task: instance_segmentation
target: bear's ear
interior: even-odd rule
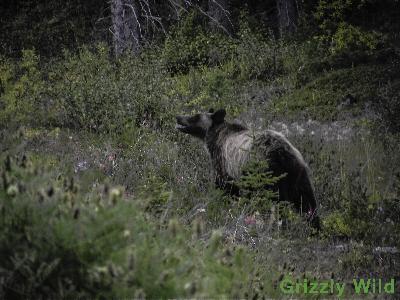
[[[209,113],[214,113],[214,109],[212,108],[210,108],[209,111]]]
[[[226,113],[225,109],[221,109],[219,110],[214,113],[213,112],[212,119],[215,124],[219,124],[223,122],[226,115]]]

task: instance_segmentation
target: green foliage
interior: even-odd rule
[[[333,212],[324,218],[323,223],[324,232],[329,236],[342,236],[347,237],[351,236],[351,229],[348,223],[344,218],[343,214],[339,212]]]
[[[284,45],[281,41],[274,39],[272,34],[264,34],[260,31],[251,28],[246,20],[241,21],[236,39],[230,38],[218,33],[209,33],[200,24],[195,13],[191,13],[182,21],[176,25],[167,38],[165,42],[162,55],[168,69],[173,73],[182,73],[187,74],[191,68],[205,66],[212,67],[224,65],[225,76],[229,77],[233,76],[240,80],[256,79],[265,80],[270,80],[282,71],[282,57]]]
[[[358,1],[336,0],[334,1],[318,1],[314,11],[314,16],[319,29],[318,39],[324,43],[329,49],[333,57],[349,60],[371,57],[379,50],[385,47],[389,47],[390,41],[396,40],[396,33],[399,25],[398,18],[394,12],[399,10],[398,1],[379,1],[375,0],[367,1]],[[388,24],[393,24],[389,28]]]
[[[352,95],[355,100],[354,106],[350,107],[356,112],[359,107],[369,101],[376,101],[382,81],[391,77],[398,77],[395,73],[385,65],[368,65],[366,66],[360,66],[352,68],[345,68],[332,71],[324,74],[304,85],[288,93],[275,101],[275,109],[279,112],[295,112],[301,110],[313,118],[326,119],[335,119],[338,112],[337,108],[345,99],[347,95]]]
[[[104,47],[99,47],[96,52],[92,52],[85,48],[80,51],[78,55],[74,55],[68,52],[64,52],[64,59],[58,64],[53,65],[49,74],[52,83],[52,87],[50,91],[53,97],[59,101],[62,108],[63,118],[60,123],[72,128],[79,128],[96,130],[101,131],[114,130],[124,125],[119,117],[122,109],[117,98],[116,74],[112,64],[108,58],[108,50]]]
[[[177,24],[173,28],[170,32],[165,41],[162,56],[168,69],[174,73],[186,73],[192,67],[207,65],[215,66],[225,61],[231,57],[235,45],[235,41],[220,33],[209,33],[201,24],[198,13],[192,12],[186,16]]]
[[[326,58],[329,54],[326,48],[319,40],[314,38],[315,39],[310,39],[302,43],[294,42],[290,43],[283,55],[282,61],[283,67],[283,72],[287,74],[296,87],[300,87],[314,78],[327,68],[330,66],[326,63]]]
[[[286,174],[274,177],[268,166],[268,162],[263,159],[258,158],[255,152],[249,162],[244,166],[242,176],[235,183],[240,190],[240,195],[237,199],[237,211],[242,212],[245,208],[248,215],[247,222],[257,224],[257,218],[261,215],[263,220],[268,220],[270,235],[279,234],[279,230],[282,224],[287,231],[288,237],[292,234],[296,235],[299,234],[304,235],[308,228],[304,221],[298,213],[294,211],[291,203],[279,201],[279,196],[277,184]],[[256,236],[259,234],[253,227],[254,232],[250,233]]]
[[[166,208],[166,204],[171,201],[172,197],[172,192],[167,190],[167,183],[163,181],[157,176],[153,175],[148,178],[146,183],[141,188],[139,194],[142,199],[143,203],[142,204],[145,210],[151,212],[155,215],[163,212]]]
[[[344,22],[366,28],[376,28],[378,31],[383,30],[391,32],[395,32],[399,24],[395,10],[399,7],[398,1],[386,0],[370,0],[366,1],[344,0],[340,0],[328,1],[322,0],[317,2],[313,10],[314,16],[318,23],[317,23],[324,34],[333,35],[342,22]],[[388,27],[387,20],[391,23],[391,28]]]
[[[325,141],[319,135],[313,136],[313,142],[307,141],[302,142],[303,153],[305,157],[312,157],[310,167],[313,171],[313,178],[316,189],[316,198],[324,202],[324,212],[321,217],[323,224],[323,234],[327,237],[342,237],[360,240],[369,245],[397,244],[396,240],[399,232],[395,221],[397,197],[396,187],[399,183],[396,175],[399,169],[397,154],[392,151],[399,141],[394,138],[383,143],[380,136],[375,137],[365,132],[366,128],[358,127],[352,130],[358,133],[357,137],[353,137],[346,141],[341,140]],[[375,226],[379,223],[383,226]]]
[[[246,99],[247,94],[239,96],[249,83],[252,85],[257,84],[265,84],[261,81],[271,81],[284,72],[284,62],[287,55],[288,49],[284,44],[274,39],[270,35],[266,37],[260,32],[250,29],[247,23],[243,22],[237,41],[231,42],[231,49],[230,56],[223,60],[216,66],[209,62],[195,68],[192,67],[183,74],[174,76],[174,87],[171,94],[180,99],[185,103],[185,107],[191,110],[207,110],[211,107],[223,107],[227,109],[231,115],[235,116],[242,111],[241,107],[251,104],[251,99]],[[190,32],[185,32],[189,37],[190,41]],[[181,53],[174,50],[172,53]],[[176,40],[171,37],[171,42]],[[165,52],[169,48],[165,46]],[[180,48],[182,43],[178,43]],[[195,54],[197,50],[192,50]]]
[[[244,293],[252,293],[251,288],[254,266],[243,261],[249,261],[247,252],[242,249],[225,251],[222,235],[217,232],[211,236],[207,252],[197,240],[191,241],[191,233],[181,227],[177,221],[171,220],[167,230],[157,229],[157,223],[136,204],[140,199],[126,199],[120,189],[101,185],[85,194],[74,179],[54,175],[58,173],[54,168],[45,167],[41,170],[26,159],[20,160],[8,157],[2,162],[1,209],[0,252],[3,258],[1,265],[7,283],[3,288],[5,298],[48,297],[115,297],[119,298],[140,293],[150,298],[167,298],[185,296],[197,297],[201,296],[214,297],[243,297]],[[164,192],[156,189],[146,196],[155,198],[151,203],[164,197]]]
[[[283,65],[284,62],[283,57],[286,50],[286,46],[284,42],[273,37],[272,33],[264,34],[260,31],[256,29],[251,29],[246,21],[242,21],[240,24],[240,28],[238,34],[238,43],[235,49],[235,55],[233,58],[238,79],[244,80],[255,79],[269,81],[282,73]]]
[[[17,64],[12,64],[10,60],[3,58],[0,59],[0,81],[2,86],[0,95],[3,108],[0,113],[0,126],[3,127],[10,122],[20,123],[37,124],[37,121],[43,119],[43,97],[42,92],[44,88],[44,83],[39,66],[39,56],[32,50],[23,50],[21,61]],[[31,113],[37,109],[35,116]]]
[[[339,52],[360,50],[363,51],[369,51],[376,50],[381,38],[379,34],[375,32],[368,32],[361,29],[352,25],[344,23],[340,23],[337,30],[333,36],[331,50],[334,53]]]
[[[156,61],[151,61],[146,57],[133,57],[129,55],[122,57],[115,63],[110,60],[108,48],[100,44],[94,51],[84,47],[76,54],[65,51],[64,58],[50,63],[44,68],[39,68],[39,57],[31,50],[24,51],[21,63],[14,65],[5,59],[1,59],[1,79],[4,91],[1,96],[5,107],[0,116],[3,126],[10,122],[26,124],[37,126],[58,126],[102,132],[121,132],[127,128],[135,128],[139,127],[158,128],[171,121],[173,117],[173,101],[168,98],[167,91],[171,83],[165,78],[166,73]],[[47,79],[45,85],[43,78]]]
[[[165,96],[165,89],[168,85],[168,81],[162,80],[164,72],[156,64],[152,64],[147,61],[127,55],[121,58],[116,66],[109,59],[108,49],[104,46],[99,46],[95,53],[83,47],[78,56],[67,53],[60,65],[56,66],[50,74],[54,81],[53,96],[62,101],[64,117],[63,123],[70,127],[88,129],[96,131],[111,132],[121,131],[123,128],[135,126],[158,127],[171,117],[170,110],[166,109],[171,104]]]
[[[241,193],[240,201],[241,205],[246,205],[250,206],[252,212],[257,211],[264,214],[270,210],[272,206],[272,200],[276,200],[278,196],[276,191],[274,193],[273,187],[284,175],[278,177],[274,177],[268,167],[268,163],[264,160],[251,159],[246,165],[243,170],[243,174],[236,184],[237,184],[240,189]]]
[[[231,65],[228,64],[221,67],[207,68],[203,68],[196,70],[192,70],[186,75],[176,77],[174,92],[184,103],[184,106],[192,110],[207,110],[211,107],[224,107],[235,116],[240,111],[239,107],[243,100],[236,97],[237,90],[237,86],[235,86],[235,81],[232,77],[232,70]]]
[[[23,0],[19,1],[3,1],[1,4],[2,18],[0,22],[1,31],[0,36],[1,43],[0,48],[1,53],[15,58],[20,56],[22,50],[35,48],[40,55],[48,58],[61,55],[60,49],[65,48],[72,49],[76,49],[84,43],[98,41],[100,37],[105,38],[105,32],[109,25],[101,16],[103,16],[108,5],[105,1],[90,0],[82,2],[74,0],[40,2],[29,0]]]
[[[354,9],[363,7],[366,3],[366,1],[358,1],[337,0],[333,1],[318,1],[318,4],[316,8],[315,16],[320,22],[320,28],[329,34],[334,34],[336,27],[341,22],[345,20],[349,12]]]

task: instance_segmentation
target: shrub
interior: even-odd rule
[[[265,34],[259,31],[250,28],[248,22],[241,22],[238,37],[239,35],[237,46],[235,49],[235,56],[232,58],[237,69],[236,74],[237,72],[238,79],[243,80],[255,79],[268,81],[283,73],[283,57],[287,48],[284,42],[280,40],[276,40],[271,33]]]
[[[238,113],[240,104],[242,104],[242,100],[238,98],[236,94],[238,89],[235,85],[235,81],[232,77],[231,69],[229,65],[223,67],[203,68],[192,70],[186,75],[176,77],[175,88],[176,97],[181,99],[185,108],[192,110],[207,110],[211,107],[224,107],[229,111],[235,115]]]
[[[252,287],[265,286],[263,293],[274,295],[274,291],[270,287],[272,272],[266,276],[254,275],[258,268],[250,262],[249,253],[243,249],[235,250],[224,243],[223,236],[217,231],[205,240],[199,241],[192,232],[185,229],[174,219],[170,220],[167,228],[142,209],[140,198],[127,199],[121,189],[103,184],[89,190],[73,177],[63,177],[58,170],[41,163],[41,169],[26,158],[8,157],[2,160],[0,195],[0,246],[2,275],[5,280],[0,288],[0,296],[13,299],[53,297],[76,297],[121,298],[130,296],[155,298],[196,297],[242,297],[255,294]],[[163,188],[157,190],[148,188],[153,192],[146,193],[146,203],[154,204],[165,197]]]
[[[264,214],[270,210],[272,206],[272,200],[276,200],[278,196],[276,192],[273,191],[273,187],[284,175],[277,177],[272,176],[272,171],[268,171],[268,163],[261,160],[252,159],[243,169],[243,174],[238,181],[237,184],[241,192],[241,196],[240,201],[241,205],[247,205],[251,207],[251,213],[257,212]]]
[[[0,60],[0,96],[3,107],[0,113],[0,126],[4,127],[11,122],[18,123],[25,123],[36,125],[42,121],[47,114],[42,109],[46,107],[44,102],[42,93],[44,88],[44,83],[39,66],[39,56],[32,50],[23,50],[22,57],[20,62],[15,64],[3,57]],[[36,113],[32,114],[34,110]]]
[[[176,105],[175,100],[170,98],[171,83],[159,60],[144,54],[138,57],[127,54],[115,62],[110,59],[108,47],[99,44],[94,50],[84,47],[76,55],[65,50],[63,58],[51,61],[46,64],[40,64],[39,58],[33,50],[26,50],[20,63],[14,64],[10,61],[3,58],[0,60],[1,82],[1,97],[4,108],[0,114],[0,121],[2,126],[13,124],[22,124],[34,126],[57,126],[88,130],[97,132],[120,133],[127,128],[147,127],[155,129],[172,122]]]
[[[366,51],[367,53],[377,49],[379,43],[382,38],[377,32],[368,32],[361,29],[355,26],[341,22],[332,38],[333,45],[331,45],[331,50],[333,53],[349,51]]]
[[[235,41],[220,33],[211,33],[206,31],[205,26],[201,25],[200,17],[198,12],[192,12],[186,16],[176,25],[172,29],[166,39],[163,47],[162,54],[163,59],[169,71],[173,73],[187,73],[193,67],[205,65],[213,66],[218,65],[229,59],[234,49]]]
[[[282,112],[297,112],[301,110],[309,116],[318,119],[324,119],[331,120],[336,118],[338,114],[338,107],[346,98],[348,94],[355,98],[352,109],[355,112],[368,102],[376,101],[381,84],[382,78],[398,77],[392,70],[387,68],[387,65],[364,65],[351,68],[344,68],[325,73],[321,75],[299,88],[293,88],[286,94],[275,101],[275,110]]]
[[[157,61],[151,61],[146,57],[137,57],[127,54],[119,59],[116,63],[110,60],[108,48],[100,44],[94,51],[87,48],[82,48],[77,55],[65,52],[64,58],[51,66],[49,71],[50,87],[48,91],[52,98],[56,99],[61,107],[59,118],[61,125],[73,128],[90,130],[98,132],[122,132],[125,128],[138,127],[158,128],[172,119],[173,113],[172,107],[173,101],[167,97],[169,82],[165,72]]]
[[[369,132],[371,128],[357,127],[351,127],[351,131],[354,136],[344,136],[342,131],[339,138],[329,141],[324,138],[331,138],[337,134],[333,130],[329,132],[329,136],[322,137],[318,132],[307,138],[304,134],[294,140],[301,150],[312,171],[316,198],[320,201],[321,209],[321,218],[323,222],[323,233],[328,237],[345,237],[372,245],[391,245],[396,244],[397,229],[394,204],[398,201],[398,180],[397,175],[399,168],[397,163],[398,157],[394,150],[398,142],[394,139],[390,143],[383,140],[381,135]]]

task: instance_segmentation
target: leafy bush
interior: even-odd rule
[[[122,190],[104,185],[99,185],[87,193],[82,192],[82,186],[71,177],[63,177],[57,169],[45,167],[39,168],[25,157],[18,159],[7,157],[2,163],[1,203],[0,252],[2,256],[1,266],[3,281],[0,291],[2,297],[15,299],[53,297],[115,297],[119,298],[132,296],[153,298],[190,297],[242,297],[254,294],[252,286],[270,286],[271,277],[258,275],[256,282],[254,273],[257,267],[251,263],[247,252],[240,248],[236,250],[224,244],[223,237],[219,231],[215,231],[210,238],[201,242],[197,240],[202,234],[195,225],[197,239],[193,239],[191,232],[182,228],[177,220],[171,219],[166,229],[156,229],[163,225],[144,212],[140,206],[141,198],[127,199]],[[147,197],[155,197],[148,204],[164,197],[162,188],[158,193],[154,191]],[[274,295],[273,289],[265,289],[264,293]]]
[[[285,44],[283,41],[275,39],[271,33],[265,34],[259,31],[250,28],[247,22],[243,21],[240,25],[239,36],[237,47],[235,49],[235,56],[232,58],[234,61],[238,78],[242,80],[256,79],[261,80],[270,80],[281,74],[283,69],[283,59],[285,52],[287,49]]]
[[[52,96],[60,101],[63,109],[64,117],[62,123],[73,128],[79,128],[107,132],[120,132],[126,127],[160,127],[166,120],[171,118],[171,114],[168,108],[172,104],[166,96],[166,90],[169,81],[164,77],[165,73],[156,63],[151,63],[144,58],[128,56],[121,57],[116,66],[109,58],[109,53],[107,47],[99,45],[94,52],[84,47],[77,56],[66,52],[64,59],[54,66],[49,76],[53,80]]]
[[[397,163],[398,157],[393,150],[399,142],[395,139],[383,142],[381,136],[368,132],[366,128],[356,127],[351,129],[355,136],[349,137],[341,137],[337,140],[328,141],[318,134],[305,139],[303,135],[296,140],[300,147],[313,172],[313,176],[316,198],[320,201],[324,235],[328,237],[344,237],[363,242],[370,245],[390,245],[397,244],[398,230],[394,219],[398,219],[391,212],[396,213],[395,203],[398,203],[398,188],[399,182],[397,178],[399,167]],[[335,135],[332,131],[330,134]]]
[[[44,87],[44,83],[39,66],[39,56],[32,50],[23,50],[22,57],[20,62],[15,64],[3,57],[0,60],[0,83],[1,88],[0,93],[2,109],[0,112],[0,126],[4,127],[11,122],[18,123],[26,123],[35,125],[45,117],[43,110],[44,103],[42,94]],[[35,115],[32,111],[36,111]]]
[[[179,23],[175,25],[166,39],[164,45],[162,52],[163,59],[168,69],[173,73],[187,73],[193,67],[205,65],[215,66],[220,64],[230,58],[234,49],[235,41],[220,33],[211,33],[206,31],[205,27],[201,25],[200,17],[197,12],[192,12],[183,18]]]
[[[334,236],[347,237],[351,236],[351,230],[349,226],[348,221],[344,219],[344,215],[339,212],[336,212],[329,214],[324,220],[323,224],[324,228],[324,233],[329,236]]]
[[[81,44],[100,40],[100,38],[106,39],[105,32],[109,25],[107,21],[99,19],[100,16],[104,16],[104,10],[108,7],[106,2],[101,3],[96,0],[90,0],[80,3],[68,0],[61,2],[38,2],[32,3],[28,1],[13,2],[9,5],[3,2],[2,9],[2,18],[0,22],[1,31],[0,36],[1,43],[0,48],[1,53],[3,53],[14,58],[20,58],[20,51],[24,49],[36,49],[41,56],[50,57],[59,56],[62,48],[74,49],[78,48]]]
[[[224,65],[223,67],[203,68],[196,70],[191,70],[187,75],[176,77],[174,93],[175,93],[177,98],[181,99],[185,108],[192,110],[207,110],[211,107],[223,107],[235,115],[238,113],[240,104],[244,101],[236,96],[238,86],[235,86],[235,81],[232,77],[232,70],[230,65]]]
[[[367,32],[360,29],[356,27],[342,22],[339,24],[338,28],[333,37],[333,44],[331,47],[331,52],[351,51],[360,50],[369,51],[377,49],[379,43],[380,37],[378,33],[374,32]]]
[[[15,65],[5,59],[1,60],[2,103],[5,107],[0,116],[3,126],[11,121],[17,124],[29,124],[35,126],[57,126],[89,130],[97,132],[120,132],[130,127],[135,128],[140,127],[159,128],[167,122],[171,122],[176,104],[169,98],[168,93],[171,83],[166,76],[166,72],[158,61],[145,56],[135,57],[128,55],[122,57],[115,63],[109,57],[108,48],[100,44],[94,51],[84,47],[75,55],[65,50],[64,57],[39,67],[39,57],[31,50],[24,51],[22,61]]]
[[[228,78],[233,76],[239,80],[259,79],[260,80],[269,80],[281,73],[283,60],[282,56],[285,50],[283,42],[275,39],[271,33],[265,34],[260,31],[250,28],[248,22],[243,19],[239,27],[238,37],[234,39],[225,36],[219,33],[211,33],[207,32],[196,17],[195,12],[187,16],[181,23],[176,25],[166,40],[162,52],[162,56],[168,69],[173,73],[181,73],[186,74],[194,67],[200,67],[205,66],[212,67],[224,65],[228,66],[230,73],[225,74]]]

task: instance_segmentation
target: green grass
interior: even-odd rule
[[[0,295],[9,298],[142,298],[282,298],[278,283],[284,277],[328,279],[333,276],[345,282],[355,277],[377,274],[387,279],[397,275],[398,254],[372,254],[376,247],[399,247],[399,176],[398,136],[382,134],[386,124],[396,130],[398,76],[395,63],[359,63],[351,67],[337,67],[322,56],[326,49],[313,49],[318,45],[278,42],[244,30],[242,38],[218,40],[216,35],[209,38],[203,31],[185,44],[185,63],[176,53],[185,32],[178,31],[179,38],[169,37],[163,49],[145,52],[137,57],[124,56],[117,60],[110,59],[107,47],[100,45],[93,50],[84,48],[49,63],[44,62],[32,51],[27,51],[19,63],[1,58],[0,77],[2,84],[0,123],[0,215],[0,270],[3,278]],[[351,138],[329,141],[321,135],[296,135],[289,138],[303,154],[311,169],[323,225],[321,234],[313,236],[304,219],[286,208],[264,199],[273,197],[267,193],[248,193],[239,197],[231,197],[214,188],[213,170],[202,144],[174,130],[175,114],[226,107],[231,119],[249,111],[270,124],[273,116],[301,122],[306,117],[322,122],[344,118],[352,131]],[[365,121],[363,106],[369,101],[381,119]],[[244,186],[266,184],[256,171],[253,177],[244,177]],[[349,93],[355,98],[354,106],[337,109]],[[199,53],[195,53],[194,45],[202,45]]]
[[[316,78],[300,87],[295,88],[282,97],[276,99],[274,108],[281,113],[297,114],[300,111],[304,112],[308,117],[321,120],[333,120],[337,118],[339,112],[338,107],[343,101],[344,103],[348,94],[354,97],[354,106],[349,108],[359,115],[366,102],[377,103],[380,90],[383,84],[389,81],[398,81],[399,77],[390,67],[390,65],[362,65],[351,68],[342,69],[327,71]]]
[[[251,297],[256,296],[283,297],[278,285],[283,276],[302,277],[304,272],[311,278],[329,279],[332,272],[342,280],[380,271],[384,279],[394,276],[393,269],[381,267],[372,252],[375,246],[398,246],[398,210],[391,179],[398,167],[381,147],[380,141],[373,142],[372,137],[360,142],[322,143],[317,136],[296,144],[307,158],[314,158],[311,167],[318,198],[322,206],[320,212],[323,222],[322,235],[311,237],[304,220],[295,215],[286,214],[287,221],[283,228],[278,217],[285,215],[273,205],[267,209],[257,196],[244,202],[224,195],[213,188],[209,165],[203,151],[192,140],[173,135],[171,140],[156,131],[143,131],[134,136],[137,143],[129,147],[129,140],[116,157],[116,164],[111,173],[98,167],[121,145],[121,140],[95,134],[61,130],[56,131],[23,129],[18,132],[3,132],[4,142],[10,147],[3,155],[1,174],[5,174],[1,186],[1,241],[2,265],[7,283],[2,288],[7,297],[25,298],[29,296],[76,297],[124,297],[145,295],[150,298],[193,297]],[[74,164],[86,158],[89,162],[89,168],[75,173]],[[397,257],[389,254],[384,259],[387,264],[394,267]],[[353,250],[349,253],[335,250],[336,245],[343,244]],[[11,152],[11,164],[6,163],[5,156]],[[360,257],[368,256],[368,263],[360,263]],[[343,260],[343,264],[336,264],[337,260]],[[24,153],[29,159],[23,160]]]
[[[2,293],[6,298],[45,297],[124,297],[144,295],[149,298],[200,297],[244,297],[244,293],[253,294],[252,287],[261,284],[252,282],[255,277],[264,285],[270,286],[274,275],[271,271],[266,275],[253,275],[259,267],[251,262],[251,252],[243,248],[233,249],[235,245],[225,242],[220,231],[214,231],[210,237],[195,227],[196,235],[188,228],[181,225],[178,220],[170,219],[168,226],[154,218],[143,205],[144,197],[126,197],[120,189],[101,184],[86,193],[83,181],[73,181],[73,177],[55,176],[60,170],[42,161],[40,168],[30,161],[22,167],[13,157],[10,164],[8,158],[1,162],[6,166],[2,170],[4,180],[0,190],[1,208],[0,252],[3,258],[1,265],[6,284],[2,285]],[[161,188],[147,195],[150,206],[165,196],[166,191]],[[271,286],[268,292],[271,296],[275,294]]]

